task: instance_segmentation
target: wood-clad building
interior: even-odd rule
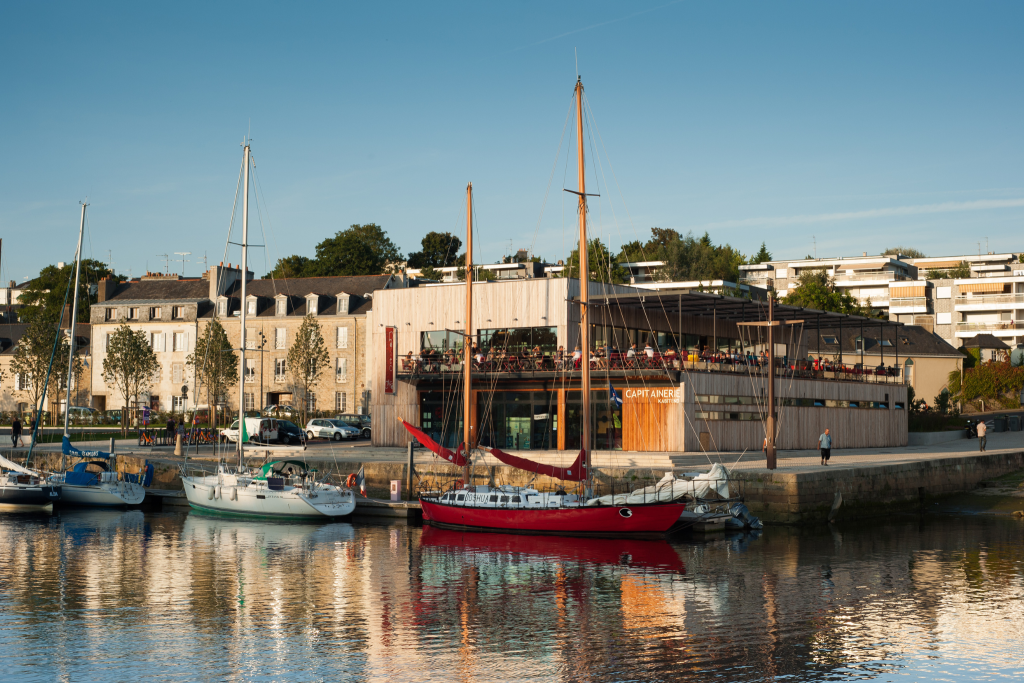
[[[756,365],[692,362],[693,355],[708,348],[732,355],[758,354],[767,346],[735,323],[765,316],[764,302],[690,293],[653,293],[629,287],[591,283],[591,339],[619,359],[633,344],[643,363],[597,361],[592,367],[592,445],[597,450],[654,451],[759,450],[764,437],[762,389],[767,385],[767,370]],[[579,340],[579,282],[573,278],[477,283],[473,289],[473,343],[488,360],[474,368],[470,427],[477,443],[509,450],[574,450],[580,448],[581,403],[578,365],[553,360],[561,350],[571,355]],[[373,444],[385,446],[404,445],[411,439],[397,418],[418,426],[444,445],[454,447],[462,440],[462,367],[466,287],[455,284],[378,291],[369,318],[368,362],[372,388]],[[873,381],[845,381],[839,374],[800,379],[780,366],[776,381],[781,448],[815,448],[819,434],[828,426],[841,446],[895,446],[907,443],[906,390],[896,377],[865,378]],[[778,334],[775,351],[790,366],[795,359],[808,357],[806,336]],[[796,318],[801,309],[778,307],[778,316]],[[514,359],[510,367],[499,359],[502,352]],[[836,316],[812,311],[822,317],[834,323]],[[523,355],[540,351],[544,360]],[[662,358],[671,349],[678,355]]]

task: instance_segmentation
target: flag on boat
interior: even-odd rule
[[[244,417],[241,421],[240,436],[240,442],[245,443],[249,441],[249,438],[247,432]]]
[[[365,475],[364,468],[362,464],[356,476],[356,483],[359,489],[361,494],[365,497],[366,493],[365,480]]]
[[[609,382],[610,397],[610,401],[614,406],[622,407],[623,401],[619,394]]]

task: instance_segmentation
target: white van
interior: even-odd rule
[[[271,443],[276,441],[278,437],[278,421],[272,418],[246,417],[245,422],[246,431],[250,442],[265,443]],[[230,427],[221,430],[222,436],[232,443],[237,442],[239,430],[238,420],[235,420]]]

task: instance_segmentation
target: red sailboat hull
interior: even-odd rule
[[[671,503],[616,507],[540,508],[483,508],[448,505],[425,499],[420,499],[424,522],[443,528],[484,530],[511,533],[609,537],[660,537],[665,535],[678,520],[685,507],[684,503]]]

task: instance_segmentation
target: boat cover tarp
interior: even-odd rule
[[[22,466],[0,455],[0,467],[27,475],[38,476],[38,473],[32,470]]]
[[[568,467],[560,467],[538,463],[527,459],[514,456],[497,449],[490,449],[490,453],[501,462],[516,468],[568,481],[584,481],[587,477],[584,459],[584,452],[582,449],[573,464]]]
[[[69,438],[65,435],[62,440],[62,451],[63,455],[79,458],[92,458],[111,459],[111,454],[107,452],[82,450],[71,445]]]
[[[588,506],[609,505],[634,505],[648,503],[673,501],[688,495],[695,499],[703,499],[708,497],[713,490],[721,498],[729,498],[728,471],[719,463],[715,463],[709,472],[697,476],[690,480],[676,479],[670,471],[657,484],[633,491],[629,494],[608,495],[586,501]]]
[[[421,444],[439,457],[448,461],[457,466],[463,467],[467,464],[461,445],[457,451],[452,451],[440,445],[421,430],[411,425],[399,417],[399,420],[408,432]]]

